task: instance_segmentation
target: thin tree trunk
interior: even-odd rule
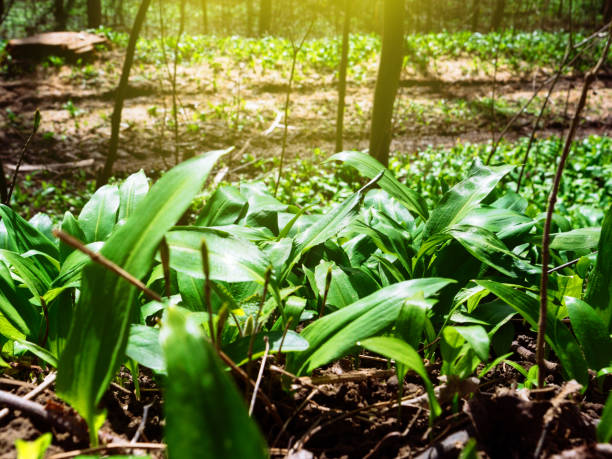
[[[375,91],[369,149],[370,154],[385,166],[388,164],[389,151],[391,139],[391,129],[393,109],[396,96],[398,90],[404,55],[403,35],[404,4],[403,0],[385,0],[384,9],[384,27],[382,49]]]
[[[55,30],[62,31],[66,29],[67,21],[67,16],[64,3],[64,0],[54,0],[54,8]]]
[[[122,70],[120,81],[116,92],[114,108],[111,120],[111,136],[108,154],[104,167],[97,181],[97,187],[106,184],[111,175],[113,166],[117,156],[122,111],[128,86],[130,72],[133,62],[137,40],[146,16],[151,0],[142,0],[139,7],[130,35]]]
[[[480,17],[480,1],[482,0],[473,0],[472,5],[471,31],[476,32],[478,29]]]
[[[249,37],[253,36],[253,23],[254,15],[253,0],[246,0],[246,4],[247,24],[247,36]]]
[[[209,32],[208,15],[208,9],[207,0],[201,0],[202,20],[203,33],[207,36]]]
[[[272,0],[260,0],[259,25],[259,35],[262,36],[270,33],[272,8]]]
[[[492,23],[492,27],[491,25],[492,30],[499,30],[501,27],[506,5],[506,0],[496,0],[495,8],[493,14]]]
[[[102,9],[101,0],[87,0],[87,6],[88,28],[96,28],[100,27],[102,20]]]
[[[345,0],[343,33],[342,38],[342,42],[341,59],[339,71],[338,94],[339,94],[337,115],[336,134],[336,146],[335,151],[339,152],[343,150],[343,130],[346,92],[346,81],[348,62],[350,23],[350,18],[351,0]]]

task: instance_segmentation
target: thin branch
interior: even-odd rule
[[[56,373],[54,372],[46,376],[42,383],[29,392],[25,396],[21,397],[25,400],[31,400],[41,393],[54,383],[56,378]],[[0,410],[0,420],[7,416],[10,411],[8,408],[3,408],[5,409]]]
[[[3,194],[7,193],[6,195],[3,200],[6,205],[10,205],[10,200],[12,196],[16,183],[19,170],[28,147],[32,139],[36,133],[40,125],[41,116],[39,110],[36,110],[34,118],[34,124],[31,132],[22,149],[16,166],[13,175],[13,177],[8,194],[5,189],[0,190]],[[4,182],[4,174],[2,169],[2,179]]]
[[[143,293],[151,299],[159,302],[163,302],[163,298],[156,292],[150,289],[143,283],[121,267],[109,260],[99,253],[94,252],[77,239],[70,235],[58,229],[54,229],[53,234],[58,238],[65,243],[89,256],[91,260],[99,264],[113,272],[141,290]]]
[[[608,37],[602,54],[596,65],[585,75],[581,95],[565,141],[564,148],[559,162],[550,194],[547,208],[546,219],[542,237],[542,272],[540,288],[540,310],[536,348],[536,362],[538,366],[538,387],[543,388],[545,375],[544,354],[548,299],[547,298],[550,252],[550,236],[551,224],[560,184],[564,169],[581,116],[587,100],[589,90],[603,64],[607,58],[612,38],[612,28],[608,25]]]
[[[269,344],[269,340],[267,336],[264,336],[265,346],[265,351],[260,368],[256,382],[254,387],[250,405],[249,410],[249,416],[252,416],[256,400],[257,393],[262,379],[265,366],[269,353],[270,348]]]

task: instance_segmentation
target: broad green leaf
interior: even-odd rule
[[[58,362],[57,357],[47,350],[36,344],[28,341],[22,340],[15,341],[21,346],[29,351],[41,359],[48,364],[57,369]]]
[[[27,441],[19,439],[15,440],[15,445],[17,452],[17,459],[43,459],[46,451],[51,444],[52,440],[52,434],[49,432],[43,434],[34,441]]]
[[[476,325],[472,326],[452,326],[466,341],[475,352],[478,357],[483,361],[487,361],[489,357],[490,340],[486,330],[481,326]]]
[[[0,333],[8,338],[32,336],[37,332],[41,319],[39,312],[25,297],[22,292],[17,289],[9,271],[5,264],[0,261],[0,312],[3,317]]]
[[[601,443],[608,443],[612,442],[612,391],[608,396],[599,424],[597,426],[597,440]]]
[[[233,382],[223,370],[211,345],[204,339],[203,330],[199,323],[190,320],[180,311],[170,306],[161,334],[161,340],[166,360],[168,375],[164,400],[166,418],[165,439],[168,446],[169,459],[233,458],[246,458],[263,459],[267,457],[266,444],[255,423],[248,416],[245,404]]]
[[[422,298],[417,297],[406,300],[402,306],[398,315],[396,326],[397,335],[401,338],[413,348],[418,348],[420,342],[425,328],[426,312],[430,309],[431,305]]]
[[[10,209],[7,205],[0,204],[0,214],[8,235],[8,249],[17,253],[23,253],[33,249],[47,254],[53,258],[58,259],[59,255],[56,245],[49,240],[44,234]]]
[[[159,339],[160,332],[158,328],[149,327],[144,325],[132,324],[130,328],[129,336],[126,351],[126,355],[141,365],[161,374],[166,374],[166,367],[162,349]]]
[[[431,418],[432,421],[441,414],[441,409],[435,395],[433,386],[429,378],[421,357],[409,344],[399,339],[391,337],[375,337],[357,342],[357,345],[362,346],[368,350],[382,355],[404,365],[419,375],[423,380],[429,399]]]
[[[308,350],[289,356],[288,361],[288,369],[299,374],[309,373],[316,368],[342,356],[352,348],[357,340],[364,340],[378,333],[395,322],[404,301],[420,293],[427,298],[454,281],[447,279],[433,278],[410,280],[388,286],[352,304],[321,318],[309,325],[300,334],[309,341],[310,346]]]
[[[134,212],[138,205],[145,197],[149,190],[149,186],[147,178],[143,170],[138,171],[140,172],[131,175],[120,185],[119,190],[120,202],[117,219],[119,221],[129,218]]]
[[[221,231],[207,228],[187,227],[170,231],[165,237],[170,250],[170,266],[177,271],[184,273],[196,278],[204,278],[201,251],[202,241],[205,240],[208,248],[210,272],[210,279],[231,282],[255,281],[263,283],[265,278],[265,274],[270,262],[262,251],[254,244]]]
[[[327,161],[341,161],[355,168],[363,175],[371,179],[375,178],[382,170],[385,173],[378,183],[380,187],[408,208],[412,212],[419,216],[425,221],[428,217],[428,212],[425,200],[418,194],[397,180],[391,172],[370,155],[360,152],[350,151],[335,154]]]
[[[268,333],[261,333],[257,334],[253,342],[253,354],[252,358],[256,359],[263,355],[265,351],[265,345],[264,336],[267,336],[269,340],[269,353],[276,353],[280,350],[285,353],[297,352],[306,350],[309,345],[308,341],[292,330],[288,330],[284,338],[284,331],[276,331]],[[235,341],[225,347],[224,352],[238,365],[244,365],[248,360],[248,351],[251,339],[251,336],[246,336]],[[282,342],[282,349],[280,346]]]
[[[60,357],[56,387],[58,394],[68,402],[93,426],[96,406],[123,360],[128,338],[130,321],[136,314],[134,308],[138,290],[126,281],[98,264],[90,263],[84,268],[81,295],[74,314],[73,325],[64,351]],[[214,164],[225,151],[216,151],[192,159],[177,166],[165,174],[153,187],[128,220],[112,234],[102,249],[101,254],[137,278],[142,278],[151,268],[155,254],[164,235],[183,214],[203,185]],[[96,432],[90,432],[92,439],[96,441]]]
[[[526,233],[537,223],[530,218],[508,209],[489,207],[480,207],[472,210],[461,220],[460,224],[481,228],[496,234],[498,238],[502,239]]]
[[[78,222],[84,233],[86,238],[84,242],[89,242],[102,241],[106,239],[113,229],[117,220],[117,213],[120,203],[120,196],[118,187],[115,185],[104,185],[96,191],[89,201],[86,203],[78,217]]]
[[[49,288],[51,283],[51,280],[44,270],[39,268],[37,264],[30,258],[25,258],[14,252],[4,250],[0,250],[0,259],[4,260],[7,264],[11,266],[32,294],[33,296],[37,298],[44,295]]]
[[[326,285],[326,280],[328,269],[331,269],[331,281],[327,297],[326,305],[337,308],[341,308],[353,303],[359,299],[359,295],[352,285],[349,276],[333,262],[322,261],[314,270],[315,280],[319,296],[323,298]]]
[[[246,198],[242,195],[238,189],[232,186],[226,186],[218,188],[208,200],[205,206],[196,220],[196,225],[208,227],[213,226],[222,226],[236,223],[246,212],[248,204]]]
[[[547,315],[547,327],[546,340],[549,344],[561,362],[563,370],[572,378],[585,385],[588,381],[587,364],[576,340],[568,328],[549,311]],[[519,290],[500,283],[484,280],[476,280],[478,284],[484,287],[516,310],[532,327],[536,330],[539,314],[539,300]]]
[[[58,277],[53,280],[52,287],[78,287],[80,283],[82,271],[85,265],[91,262],[91,258],[86,254],[79,251],[75,251],[68,255],[61,267]],[[104,244],[102,241],[98,241],[86,245],[86,247],[96,253],[100,251]]]
[[[424,240],[443,231],[459,222],[469,214],[494,188],[503,177],[514,168],[510,166],[486,167],[477,165],[472,170],[469,177],[456,185],[443,196],[438,205],[432,212],[425,228]]]
[[[61,230],[66,233],[74,237],[80,241],[85,241],[85,235],[78,222],[75,218],[71,212],[67,211],[64,216],[61,226]],[[59,241],[59,259],[62,264],[69,255],[75,251],[76,249],[62,241]]]
[[[596,247],[600,238],[601,228],[596,227],[594,228],[581,228],[562,233],[559,233],[551,235],[551,239],[550,248],[556,250],[567,250],[571,251],[586,250],[590,250]]]
[[[570,297],[565,297],[565,302],[569,315],[572,327],[585,356],[590,368],[596,370],[609,366],[612,362],[612,341],[606,327],[601,318],[590,305],[578,299]]]
[[[607,326],[609,332],[612,332],[612,205],[606,213],[602,226],[601,234],[599,242],[597,259],[595,268],[589,278],[588,285],[584,299],[588,304],[595,308]]]
[[[496,269],[500,272],[511,277],[517,277],[514,273],[508,269],[512,259],[516,257],[493,233],[483,228],[471,226],[458,225],[451,228],[449,232],[466,250],[479,260]]]
[[[53,243],[55,243],[55,238],[53,234],[53,223],[51,219],[47,214],[40,212],[36,214],[29,220],[29,224],[37,229],[44,235]]]

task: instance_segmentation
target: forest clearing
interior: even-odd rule
[[[0,458],[145,457],[168,458],[587,458],[612,457],[612,5],[610,0],[306,0],[56,0],[50,1],[4,0],[0,5],[0,168]]]

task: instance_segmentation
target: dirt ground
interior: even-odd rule
[[[259,66],[249,67],[220,58],[219,62],[179,66],[177,75],[178,135],[174,133],[171,88],[166,69],[148,65],[136,65],[132,73],[129,94],[123,112],[118,160],[114,169],[119,176],[144,168],[147,172],[168,168],[185,155],[235,146],[230,167],[248,159],[276,157],[280,152],[284,127],[283,114],[287,82],[286,70],[264,71]],[[26,153],[24,171],[50,169],[61,178],[70,177],[74,169],[85,170],[91,178],[104,162],[107,152],[114,91],[122,61],[120,51],[106,51],[94,63],[81,66],[39,66],[33,71],[0,80],[0,119],[4,128],[0,132],[1,156],[7,170],[15,164],[29,131],[35,110],[39,109],[42,116],[41,128]],[[425,75],[405,70],[394,116],[394,135],[391,149],[398,154],[409,154],[430,146],[451,146],[458,142],[485,143],[494,138],[550,72],[514,73],[506,69],[468,70],[469,62],[460,60],[438,63]],[[318,73],[303,67],[293,87],[288,124],[288,158],[309,157],[316,148],[329,153],[334,149],[337,90],[333,73]],[[366,149],[368,144],[369,124],[377,62],[368,62],[361,81],[349,80],[346,103],[344,149]],[[539,136],[562,135],[569,122],[581,88],[581,75],[564,76],[554,91],[540,127]],[[602,75],[593,88],[577,137],[612,132],[612,74]],[[546,93],[545,88],[505,135],[509,140],[528,135]]]

